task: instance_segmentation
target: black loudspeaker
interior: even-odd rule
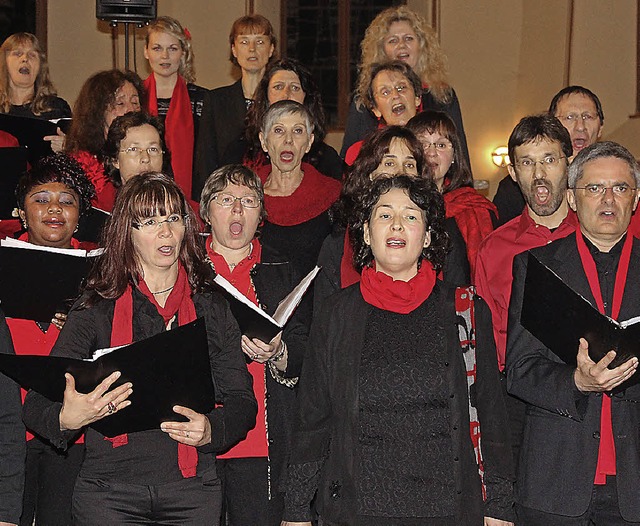
[[[96,18],[107,21],[116,22],[122,22],[143,23],[155,19],[157,15],[157,0],[96,0]]]

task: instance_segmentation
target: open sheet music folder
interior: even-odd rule
[[[231,311],[236,319],[242,333],[250,338],[257,338],[266,343],[270,342],[283,328],[286,323],[290,318],[319,271],[320,267],[316,266],[308,275],[304,277],[296,287],[281,301],[272,317],[255,305],[222,276],[218,274],[214,280],[218,285],[230,304]]]
[[[533,255],[529,252],[521,317],[521,324],[555,354],[567,364],[575,365],[580,337],[585,338],[589,344],[589,355],[594,362],[598,362],[611,350],[616,350],[617,356],[609,367],[614,368],[631,358],[640,354],[640,318],[634,318],[621,323],[602,314],[587,300],[568,286],[562,279]],[[627,387],[640,381],[640,374],[636,373],[622,386]]]
[[[20,145],[28,148],[29,163],[34,164],[41,158],[53,154],[50,142],[44,140],[43,137],[57,134],[57,128],[60,127],[63,132],[67,133],[70,126],[71,119],[58,119],[54,121],[32,117],[27,117],[11,115],[4,113],[0,113],[0,129],[12,135],[17,138]]]
[[[214,391],[204,318],[103,354],[93,361],[59,357],[0,354],[0,371],[12,378],[24,388],[32,389],[55,402],[62,402],[65,385],[64,373],[68,372],[75,377],[77,392],[90,393],[105,377],[118,370],[123,374],[113,385],[118,386],[130,381],[134,384],[129,406],[90,425],[95,429],[109,438],[120,434],[159,428],[163,421],[185,421],[184,417],[172,411],[173,405],[182,405],[203,414],[211,411],[215,404]]]

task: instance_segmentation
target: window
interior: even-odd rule
[[[357,68],[360,58],[360,43],[369,24],[378,13],[388,7],[406,3],[406,1],[396,0],[282,0],[282,55],[296,59],[310,69],[320,89],[327,118],[328,129],[337,129],[344,128],[353,89],[357,80]]]

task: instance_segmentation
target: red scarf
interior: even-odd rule
[[[616,475],[616,452],[612,426],[611,403],[611,396],[603,395],[602,400],[602,406],[600,422],[600,443],[594,483],[600,485],[606,484],[606,475]],[[575,235],[579,255],[593,296],[599,311],[605,315],[605,310],[596,265],[594,260],[584,240],[581,232],[577,231]],[[622,250],[616,275],[612,305],[611,318],[618,320],[627,278],[634,236],[627,234]]]
[[[338,199],[341,187],[341,182],[323,175],[309,163],[302,163],[301,168],[304,174],[301,183],[290,196],[264,196],[265,208],[268,214],[268,221],[279,226],[292,226],[304,223],[320,215],[329,209],[332,204]],[[257,169],[257,173],[264,185],[272,170],[271,163]]]
[[[82,167],[87,177],[93,185],[96,191],[96,196],[92,201],[92,205],[107,212],[111,212],[114,204],[117,191],[112,182],[105,172],[103,164],[99,161],[95,155],[87,151],[81,150],[70,154]]]
[[[166,324],[172,319],[177,312],[179,325],[187,324],[196,319],[195,307],[191,298],[191,292],[185,269],[180,264],[177,280],[163,308],[159,305],[143,279],[139,281],[138,288],[156,308]],[[130,284],[123,294],[116,300],[112,324],[111,347],[126,345],[133,342],[133,303],[132,288]],[[178,464],[184,478],[194,477],[196,473],[198,455],[196,447],[178,443]],[[128,444],[128,436],[124,434],[111,438],[104,438],[112,443],[114,448]]]
[[[187,197],[191,197],[192,189],[193,156],[194,148],[194,124],[191,104],[185,80],[179,74],[173,91],[168,112],[165,121],[165,141],[171,153],[171,162],[175,180]],[[147,111],[154,116],[158,116],[157,96],[155,76],[153,72],[143,83],[148,95]]]
[[[360,281],[360,289],[363,297],[366,302],[378,308],[401,314],[407,314],[413,311],[430,296],[436,281],[436,274],[430,263],[424,259],[416,275],[408,281],[395,280],[383,272],[377,272],[374,265],[363,268]]]
[[[471,187],[462,187],[443,194],[445,205],[446,218],[454,218],[462,236],[465,241],[472,280],[475,275],[475,268],[479,244],[494,230],[491,216],[492,211],[497,217],[497,207]]]

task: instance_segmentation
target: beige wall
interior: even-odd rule
[[[491,164],[489,154],[496,146],[505,145],[512,128],[523,115],[546,110],[551,97],[565,85],[566,63],[570,60],[569,83],[586,85],[600,96],[607,116],[603,137],[618,140],[640,157],[640,119],[629,120],[629,115],[635,111],[636,0],[605,2],[598,0],[575,1],[573,41],[567,56],[567,31],[570,0],[492,0],[484,2],[470,2],[462,0],[441,0],[439,13],[442,45],[449,58],[451,79],[460,99],[475,177],[495,182],[507,173]],[[71,0],[49,0],[49,59],[54,80],[62,96],[72,104],[82,83],[93,71],[112,67],[112,40],[109,25],[95,20],[95,2]],[[174,16],[191,30],[196,57],[197,82],[210,88],[231,83],[234,73],[228,59],[228,32],[233,19],[246,13],[247,2],[239,0],[159,0],[159,14]],[[256,10],[270,19],[279,35],[279,0],[255,0]],[[410,5],[430,18],[432,0],[410,0]],[[138,70],[143,78],[149,73],[142,55],[142,31],[139,31]],[[118,40],[119,67],[123,65],[123,35]],[[331,143],[339,145],[342,137],[331,134]]]

